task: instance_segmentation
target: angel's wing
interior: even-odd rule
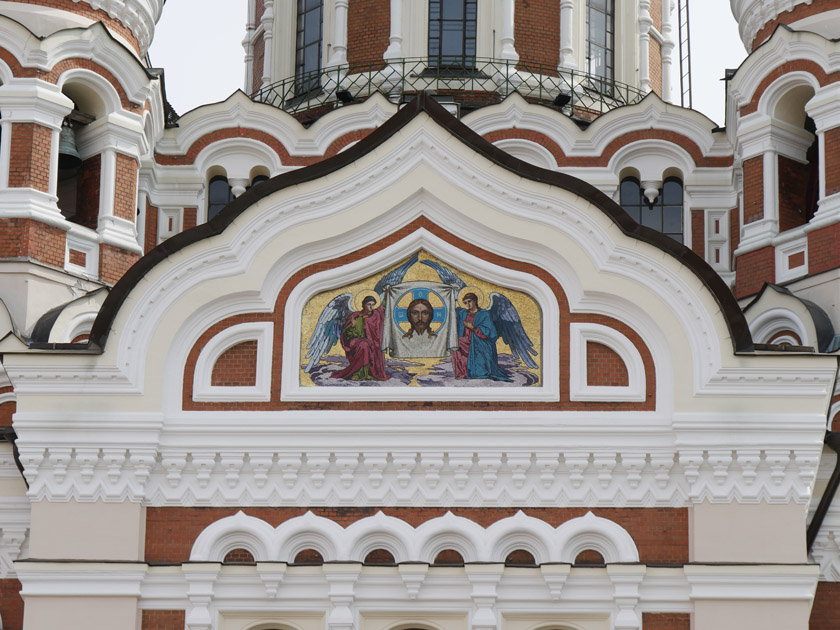
[[[530,368],[535,368],[538,366],[531,357],[531,355],[537,356],[538,352],[534,349],[533,344],[524,329],[517,310],[509,299],[500,293],[492,292],[490,296],[490,304],[488,310],[495,326],[504,341],[510,348],[514,356],[518,358]]]
[[[318,364],[324,354],[332,348],[340,337],[342,325],[352,311],[350,307],[353,296],[350,292],[334,297],[324,309],[320,315],[314,331],[306,347],[307,353],[305,357],[309,362],[305,368],[305,372],[310,372],[314,366]]]
[[[452,270],[434,261],[428,260],[423,260],[421,263],[432,268],[437,272],[442,283],[456,286],[459,291],[465,287],[466,285]]]
[[[400,266],[384,276],[379,280],[374,288],[374,290],[381,298],[384,294],[385,287],[392,286],[401,283],[409,268],[417,262],[419,257],[419,253],[416,253]]]

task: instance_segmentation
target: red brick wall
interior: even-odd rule
[[[747,224],[760,219],[764,218],[763,156],[757,156],[744,161],[743,166],[744,223]]]
[[[806,202],[809,172],[810,168],[808,164],[803,164],[780,154],[778,158],[779,216],[779,227],[780,231],[790,230],[806,223]]]
[[[515,48],[520,57],[520,66],[524,68],[540,65],[545,66],[543,74],[555,74],[559,60],[559,44],[560,2],[556,0],[517,0],[515,4],[514,30]]]
[[[734,268],[734,253],[740,242],[740,229],[739,208],[732,208],[729,213],[730,248],[730,268]]]
[[[114,206],[114,216],[134,223],[136,219],[137,189],[138,162],[132,157],[118,153],[116,153],[116,172]]]
[[[148,507],[146,517],[145,560],[150,563],[187,562],[194,541],[205,527],[222,518],[233,515],[240,510],[251,516],[262,519],[274,527],[287,520],[311,510],[316,515],[331,519],[344,527],[362,518],[375,515],[380,510],[389,516],[400,518],[415,527],[450,510],[457,516],[468,518],[485,528],[503,518],[515,515],[520,509],[528,515],[543,520],[553,527],[591,511],[597,516],[614,521],[628,531],[639,549],[641,563],[688,563],[688,510],[683,508],[611,508],[607,509],[571,508],[474,508],[440,507],[419,508],[409,507],[288,507],[266,508],[234,507],[216,508]]]
[[[771,245],[763,248],[744,254],[736,258],[736,283],[734,293],[736,298],[742,298],[758,292],[765,282],[775,282],[775,250]]]
[[[183,209],[182,230],[186,230],[196,226],[197,222],[197,207],[188,207]]]
[[[144,253],[147,253],[156,247],[157,243],[158,229],[158,207],[153,205],[147,200],[146,211],[146,224],[144,238]]]
[[[653,92],[661,96],[662,92],[662,55],[661,44],[651,37],[649,43],[649,64],[650,86]]]
[[[47,193],[49,189],[49,179],[50,157],[52,138],[52,131],[47,127],[34,123],[12,123],[11,130],[9,176],[9,188],[20,187],[32,188]]]
[[[808,270],[810,275],[840,267],[840,223],[836,223],[808,233]]]
[[[98,225],[100,187],[101,183],[101,154],[89,158],[83,162],[78,174],[76,212],[73,222],[95,230]]]
[[[819,13],[840,8],[840,0],[812,0],[807,4],[800,4],[787,11],[780,12],[777,17],[765,23],[763,27],[758,31],[752,42],[751,50],[755,50],[759,46],[768,38],[772,35],[776,28],[781,24],[789,24]]]
[[[258,26],[264,13],[265,8],[264,5],[264,0],[255,0],[255,5],[254,22],[255,26]]]
[[[139,258],[137,254],[120,249],[104,243],[100,245],[99,273],[101,281],[114,285]]]
[[[16,410],[16,402],[10,401],[0,404],[0,427],[12,427],[12,416]],[[0,394],[7,394],[13,391],[13,387],[4,387],[0,389]]]
[[[705,210],[691,210],[691,226],[692,234],[691,249],[699,256],[705,259]]]
[[[643,630],[690,630],[690,614],[686,613],[650,613],[646,612],[642,614],[642,626]]]
[[[368,68],[379,69],[384,67],[383,55],[389,44],[390,36],[390,0],[354,0],[349,3],[348,16],[348,43],[347,47],[348,63],[352,71],[357,68],[360,70]]]
[[[23,598],[20,596],[21,584],[17,579],[2,579],[0,582],[0,617],[2,617],[3,626],[3,630],[22,630],[23,624]]]
[[[84,267],[86,264],[86,253],[84,252],[72,249],[68,249],[68,255],[69,263],[79,266]]]
[[[257,341],[247,341],[234,346],[225,351],[217,360],[212,371],[211,386],[252,386],[256,385],[257,349]]]
[[[61,229],[28,219],[0,219],[0,258],[29,258],[50,265],[63,268],[65,259],[65,253],[66,233]]]
[[[183,630],[185,626],[185,610],[142,610],[141,630]]]
[[[249,564],[255,561],[253,556],[249,551],[239,548],[241,549],[235,549],[231,551],[224,557],[223,562],[229,564]]]
[[[840,127],[835,127],[824,132],[825,156],[825,165],[824,169],[825,185],[825,194],[828,196],[840,192]]]
[[[587,345],[587,386],[627,386],[629,382],[627,367],[618,354],[610,348],[602,344],[589,341]]]
[[[827,582],[819,581],[814,601],[812,607],[809,625],[810,630],[840,630],[840,613],[840,583],[834,582]]]
[[[254,41],[253,46],[253,56],[251,72],[252,86],[252,94],[256,94],[262,86],[262,78],[264,73],[265,53],[265,45],[264,36],[261,32]]]

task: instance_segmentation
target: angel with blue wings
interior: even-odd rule
[[[442,282],[456,286],[459,290],[459,298],[465,307],[456,307],[458,334],[458,347],[451,350],[452,366],[456,379],[485,379],[508,382],[512,381],[510,372],[499,365],[496,343],[499,336],[510,347],[513,354],[529,367],[537,367],[531,355],[537,356],[537,352],[525,331],[518,313],[511,301],[501,293],[491,292],[488,309],[481,308],[483,294],[479,288],[467,286],[453,271],[433,261],[425,260],[421,262],[436,270]]]
[[[348,365],[326,377],[356,381],[385,381],[402,369],[394,359],[409,357],[442,357],[427,375],[406,375],[420,386],[456,384],[453,379],[489,380],[501,383],[533,384],[532,376],[523,375],[515,379],[511,369],[519,363],[533,369],[539,368],[534,359],[538,353],[524,328],[516,308],[509,298],[498,292],[490,292],[489,302],[485,307],[483,291],[478,287],[469,286],[452,270],[433,260],[420,260],[418,252],[380,279],[373,290],[342,294],[332,299],[322,311],[306,348],[304,371],[315,377],[322,359],[339,342],[344,350]],[[416,297],[420,294],[446,298],[427,313],[436,329],[433,336],[444,344],[433,352],[408,335],[400,333],[407,325],[417,330],[419,324],[401,301],[424,302]],[[404,282],[407,271],[418,262],[433,269],[440,279],[440,283],[425,281]],[[510,348],[511,355],[504,368],[499,361],[496,341],[500,339]],[[451,358],[451,373],[447,368],[447,357]],[[320,374],[316,383],[326,384]],[[388,351],[392,358],[386,360]]]

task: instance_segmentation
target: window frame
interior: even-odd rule
[[[685,245],[685,193],[683,180],[676,176],[668,176],[663,182],[658,195],[652,204],[646,201],[640,180],[635,176],[629,176],[622,179],[619,186],[619,203],[624,211],[639,224],[648,227]],[[679,207],[680,228],[679,232],[672,230],[665,232],[666,208],[676,208]],[[679,203],[665,203],[666,187],[674,183],[679,183],[680,199]],[[638,202],[632,201],[625,198],[625,184],[631,183],[638,188]],[[652,213],[658,212],[659,217],[645,216],[645,212]]]
[[[295,15],[295,51],[294,55],[295,83],[294,90],[296,96],[303,96],[321,90],[320,74],[322,69],[324,8],[324,0],[315,0],[315,5],[307,9],[307,4],[313,0],[297,0],[297,9]],[[306,40],[307,26],[311,18],[319,21],[317,42]],[[316,67],[312,68],[306,64],[306,49],[317,45]],[[316,12],[318,16],[313,16]]]
[[[442,70],[474,70],[477,46],[477,32],[478,0],[428,0],[428,25],[427,52],[430,67]],[[461,38],[461,53],[456,55],[444,54],[444,46],[446,30],[444,24],[461,22],[460,34]],[[461,20],[444,18],[446,3],[460,3],[463,7]],[[436,7],[438,18],[433,18]]]
[[[604,94],[613,94],[615,80],[615,0],[603,0],[605,8],[602,12],[600,8],[594,6],[594,0],[587,0],[585,17],[586,29],[585,69],[596,90]],[[604,45],[593,41],[592,32],[592,16],[594,12],[604,16],[604,29],[603,33]],[[605,61],[603,73],[596,72],[592,65],[593,57],[593,49],[602,50]]]

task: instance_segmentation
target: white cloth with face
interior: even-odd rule
[[[384,299],[385,319],[383,337],[383,348],[389,351],[392,358],[424,358],[447,357],[451,349],[458,347],[457,326],[455,315],[458,291],[455,287],[438,282],[422,281],[410,281],[386,288]],[[433,315],[427,329],[422,331],[423,324],[417,323],[412,327],[411,317],[407,307],[416,298],[426,299],[432,305]]]

